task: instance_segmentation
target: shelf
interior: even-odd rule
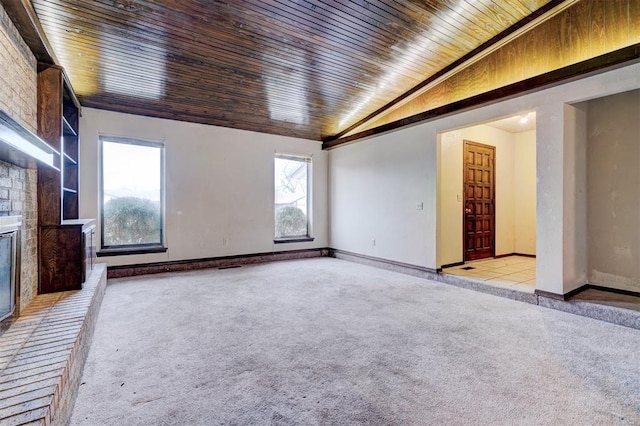
[[[77,161],[70,156],[66,153],[64,153],[64,159],[66,163],[73,165],[77,165]]]
[[[71,125],[64,116],[62,117],[63,121],[63,133],[64,135],[68,135],[77,136],[77,132]]]
[[[24,168],[35,168],[37,163],[45,165],[57,170],[59,169],[55,166],[55,157],[60,154],[43,140],[17,122],[3,111],[0,109],[0,160],[14,164]]]
[[[61,224],[61,226],[80,226],[83,230],[87,230],[95,227],[95,219],[73,219],[71,220],[63,220]]]

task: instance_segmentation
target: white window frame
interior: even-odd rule
[[[313,233],[313,205],[312,200],[313,178],[313,163],[312,155],[289,154],[276,152],[273,159],[274,163],[274,179],[271,181],[274,182],[274,199],[273,211],[274,215],[273,226],[274,243],[279,244],[286,243],[309,242],[314,240]],[[277,212],[275,206],[276,197],[275,178],[275,159],[280,159],[303,162],[306,163],[307,182],[306,195],[306,205],[307,233],[303,236],[291,236],[277,237],[275,236],[276,232],[275,228],[276,224],[276,218]]]

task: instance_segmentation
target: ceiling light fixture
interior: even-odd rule
[[[525,114],[521,116],[519,121],[520,121],[521,124],[526,124],[528,122],[529,118],[528,119],[528,114]]]

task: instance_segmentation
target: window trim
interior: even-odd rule
[[[145,248],[138,245],[129,249],[128,245],[123,248],[117,249],[110,249],[102,250],[96,253],[97,257],[106,257],[126,255],[148,254],[155,253],[164,253],[168,251],[168,248],[163,246],[157,246]]]
[[[274,238],[274,244],[299,243],[302,242],[312,242],[316,239],[314,237],[306,236],[302,236],[300,237],[288,237]]]
[[[130,255],[136,254],[157,253],[168,251],[165,244],[165,146],[163,142],[126,137],[113,136],[99,134],[99,200],[100,206],[99,210],[100,220],[100,250],[96,253],[98,257],[107,256]],[[104,175],[103,166],[104,162],[103,151],[104,142],[109,142],[148,147],[159,148],[160,152],[160,239],[159,243],[128,244],[126,245],[109,245],[105,246],[104,241]]]
[[[312,174],[313,155],[304,155],[280,153],[276,152],[273,157],[274,163],[276,159],[281,159],[293,161],[297,161],[306,163],[307,182],[306,195],[307,212],[306,215],[306,225],[307,231],[305,236],[291,236],[275,237],[275,227],[276,219],[275,198],[276,194],[275,185],[275,167],[274,170],[274,191],[273,202],[274,200],[273,210],[274,218],[273,223],[274,229],[273,233],[274,237],[273,240],[274,244],[296,243],[305,242],[311,242],[315,239],[312,233],[313,228],[312,223],[313,216],[312,211],[313,206],[312,199]]]

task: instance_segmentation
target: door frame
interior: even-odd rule
[[[467,263],[467,255],[466,220],[466,174],[466,161],[467,145],[474,145],[484,148],[488,148],[493,151],[492,182],[492,192],[493,208],[491,220],[492,233],[491,258],[495,258],[496,246],[496,189],[496,153],[497,151],[495,146],[481,143],[465,139],[463,139],[462,173],[462,192],[463,196],[462,203],[462,234],[463,242],[462,246],[463,252],[462,259],[463,263]]]

